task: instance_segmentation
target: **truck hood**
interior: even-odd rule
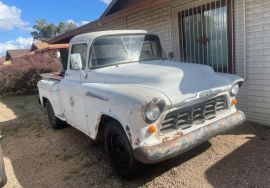
[[[214,72],[212,68],[208,66],[189,63],[182,63],[165,60],[167,61],[147,61],[145,62],[124,64],[96,69],[90,73],[88,79],[90,82],[107,84],[117,85],[121,87],[120,85],[129,85],[129,89],[133,85],[135,90],[139,87],[147,88],[157,90],[167,96],[173,106],[181,103],[188,99],[196,98],[199,92],[210,90],[216,90],[220,92],[225,91],[234,80],[241,78],[226,74],[218,74]],[[132,95],[132,90],[129,91]]]

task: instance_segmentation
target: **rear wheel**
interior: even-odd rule
[[[106,150],[111,159],[113,165],[119,175],[126,179],[130,179],[134,178],[137,174],[139,168],[139,164],[135,159],[133,155],[133,150],[125,133],[122,128],[120,124],[115,121],[111,121],[109,122],[108,122],[105,128],[105,144]]]
[[[55,116],[55,115],[54,111],[50,102],[48,102],[50,101],[46,102],[46,106],[48,115],[49,121],[52,127],[52,128],[56,129],[60,129],[66,127],[66,123]]]

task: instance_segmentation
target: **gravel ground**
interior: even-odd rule
[[[247,122],[238,128],[228,133],[216,137],[196,148],[178,157],[158,164],[145,166],[140,177],[132,181],[126,181],[118,177],[112,168],[102,146],[97,146],[86,136],[72,127],[61,130],[53,130],[49,125],[45,110],[37,104],[38,95],[13,95],[0,98],[0,116],[1,140],[8,179],[8,183],[4,188],[15,187],[130,187],[269,187],[270,183],[270,129],[253,123]]]

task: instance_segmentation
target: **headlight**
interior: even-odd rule
[[[148,122],[152,122],[156,121],[159,117],[161,113],[160,109],[158,105],[151,105],[147,110],[145,115],[146,119]]]
[[[238,83],[234,84],[231,88],[230,93],[232,96],[236,96],[238,94],[239,90],[239,88],[240,88]]]
[[[161,114],[164,109],[165,105],[165,101],[160,99],[159,99],[156,98],[151,101],[143,106],[143,116],[146,123],[152,123],[158,120]]]

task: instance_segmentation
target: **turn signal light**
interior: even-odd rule
[[[152,125],[148,127],[148,132],[149,134],[153,134],[156,130],[155,126]]]
[[[233,99],[231,103],[233,104],[231,105],[237,105],[238,103],[237,99]]]

